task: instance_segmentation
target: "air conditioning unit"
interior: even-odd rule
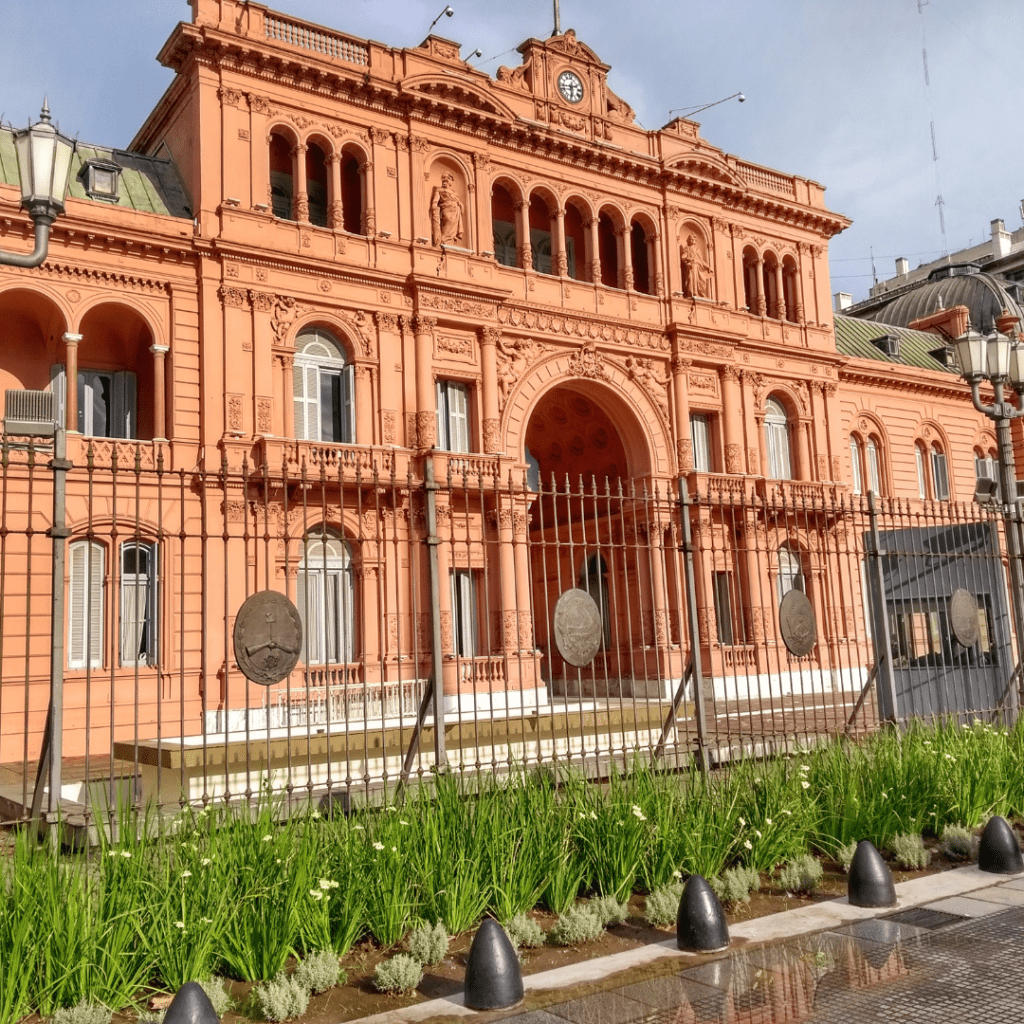
[[[20,436],[43,437],[53,437],[55,432],[56,407],[55,394],[49,391],[35,391],[18,389],[5,391],[5,405],[3,428],[5,434]]]
[[[1018,479],[1016,482],[1016,497],[1019,499],[1024,499],[1024,480]]]

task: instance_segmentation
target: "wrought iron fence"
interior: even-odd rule
[[[716,763],[924,716],[1014,716],[1017,704],[1014,632],[1006,582],[1005,522],[997,510],[971,505],[861,497],[835,485],[694,474],[681,482],[532,478],[496,458],[279,442],[227,446],[214,467],[183,446],[71,438],[66,462],[39,441],[0,444],[0,820],[19,821],[49,810],[82,827],[120,807],[256,800],[268,789],[294,802],[367,798],[440,769],[492,773],[558,762],[600,775],[639,756],[672,767]],[[261,591],[278,591],[295,604],[302,630],[297,664],[277,681],[247,679],[235,654],[235,619],[244,600]]]

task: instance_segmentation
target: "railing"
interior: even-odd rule
[[[277,703],[268,708],[270,728],[321,726],[342,727],[348,724],[384,719],[415,716],[423,693],[423,680],[415,680],[378,683],[361,683],[362,666],[357,663],[324,669],[309,669],[310,681],[331,681],[326,685],[316,685],[279,693]]]
[[[750,184],[762,189],[775,192],[791,197],[795,195],[793,179],[764,168],[740,162],[738,166],[738,171],[741,177]]]
[[[735,669],[744,670],[756,668],[756,648],[752,645],[744,645],[742,646],[723,646],[722,650],[724,667],[728,669]]]
[[[355,64],[365,66],[369,61],[369,52],[366,46],[348,37],[268,13],[264,17],[265,33],[267,38]]]

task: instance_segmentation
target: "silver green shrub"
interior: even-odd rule
[[[740,865],[735,867],[724,870],[720,876],[716,876],[709,880],[710,885],[723,904],[734,904],[748,901],[751,891],[757,890],[760,886],[760,880],[759,873],[753,869]]]
[[[921,835],[917,834],[898,834],[892,840],[890,848],[897,863],[902,867],[909,870],[922,869],[928,866],[931,856],[930,851],[926,850]]]
[[[844,872],[849,872],[854,857],[856,852],[858,843],[854,840],[847,844],[840,847],[836,854],[836,860]]]
[[[960,825],[947,825],[943,830],[940,840],[940,848],[947,858],[954,860],[972,860],[975,854],[974,843],[974,838],[970,830]]]
[[[539,923],[523,912],[513,917],[504,927],[509,940],[515,948],[532,948],[542,946],[545,940],[545,934]]]
[[[299,963],[293,974],[294,979],[313,994],[320,994],[336,986],[342,973],[336,953],[329,949],[313,951]]]
[[[310,992],[302,983],[293,976],[280,972],[273,980],[260,984],[253,988],[250,994],[250,1004],[252,1012],[260,1019],[273,1022],[282,1022],[302,1016],[308,1007]]]
[[[624,903],[619,903],[613,895],[594,897],[590,900],[587,906],[601,921],[604,927],[625,922],[628,915],[628,905]]]
[[[600,917],[586,906],[574,906],[560,916],[548,935],[549,940],[553,945],[564,946],[595,940],[603,933],[604,927]]]
[[[778,880],[781,887],[788,892],[796,892],[809,893],[813,892],[821,882],[823,875],[823,868],[820,862],[810,854],[805,854],[784,865],[779,871]]]
[[[395,994],[411,992],[416,989],[422,979],[422,968],[420,962],[408,954],[398,954],[378,964],[373,977],[373,983],[379,992]]]
[[[52,1020],[53,1024],[110,1024],[112,1013],[110,1009],[100,1004],[84,999],[73,1007],[60,1008],[53,1015]]]
[[[449,943],[449,936],[444,924],[440,921],[434,925],[423,923],[412,929],[409,938],[409,954],[423,965],[436,965],[447,955]]]
[[[674,924],[677,920],[679,904],[683,889],[683,883],[679,881],[673,881],[654,890],[646,896],[645,907],[645,920],[654,927],[665,927]]]

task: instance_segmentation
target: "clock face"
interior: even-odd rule
[[[558,76],[558,88],[561,95],[564,99],[571,103],[579,103],[583,98],[583,84],[579,77],[574,73],[570,71],[565,71]]]

